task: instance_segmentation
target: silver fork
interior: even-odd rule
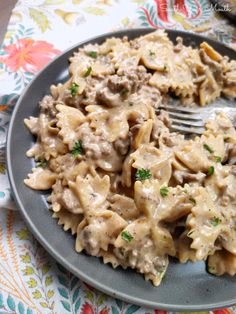
[[[205,130],[205,125],[206,121],[210,119],[214,119],[215,115],[219,112],[225,112],[233,122],[234,127],[236,127],[236,123],[235,123],[234,119],[236,115],[236,101],[227,99],[220,98],[210,105],[203,107],[198,107],[196,108],[180,106],[180,105],[176,103],[172,103],[167,105],[163,104],[158,108],[157,112],[164,111],[168,113],[171,121],[171,130],[181,132],[181,133],[202,134]]]

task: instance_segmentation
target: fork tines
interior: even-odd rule
[[[165,105],[161,104],[158,109],[157,112],[163,111],[167,112],[170,118],[171,122],[171,130],[180,132],[185,133],[202,134],[205,130],[205,126],[206,120],[216,113],[216,111],[221,108],[209,107],[190,108],[177,105]],[[234,114],[236,113],[236,109],[234,108]]]

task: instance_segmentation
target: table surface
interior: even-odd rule
[[[4,35],[6,31],[7,26],[11,13],[11,12],[15,5],[17,1],[15,0],[1,0],[0,3],[0,44],[1,44],[4,37]]]

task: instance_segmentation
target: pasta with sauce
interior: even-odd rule
[[[208,260],[209,271],[217,275],[236,273],[236,197],[234,192],[236,185],[236,132],[229,118],[223,113],[206,123],[206,130],[202,136],[189,139],[178,133],[171,132],[169,117],[163,113],[156,115],[156,109],[173,94],[185,105],[205,105],[222,95],[236,98],[236,61],[231,61],[222,56],[206,43],[202,43],[199,49],[185,46],[179,37],[176,44],[171,42],[164,31],[159,30],[130,41],[126,38],[109,38],[102,44],[86,45],[70,58],[70,78],[65,84],[51,85],[51,95],[45,96],[41,102],[39,116],[25,119],[25,124],[37,138],[35,145],[27,151],[27,156],[35,159],[36,165],[24,183],[31,188],[38,190],[52,190],[48,200],[54,217],[63,228],[76,236],[75,248],[77,252],[85,251],[92,256],[102,257],[104,262],[114,266],[130,267],[141,273],[156,286],[160,284],[168,266],[169,256],[178,258],[181,263],[189,261]]]

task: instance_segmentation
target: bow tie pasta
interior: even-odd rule
[[[51,85],[51,95],[41,99],[39,116],[25,119],[25,125],[37,138],[35,145],[27,152],[27,156],[35,159],[35,166],[24,183],[32,189],[41,190],[52,189],[48,200],[53,216],[66,232],[70,230],[76,238],[75,250],[79,252],[85,251],[90,255],[103,258],[104,263],[110,263],[114,267],[132,268],[143,274],[146,280],[150,280],[155,286],[159,285],[168,267],[169,256],[177,258],[182,262],[204,260],[209,262],[209,271],[217,275],[236,274],[236,132],[229,118],[221,112],[206,124],[206,130],[202,136],[189,138],[170,130],[171,122],[165,113],[156,114],[156,109],[173,95],[185,105],[206,105],[222,95],[236,98],[236,61],[229,61],[204,42],[196,49],[184,45],[180,37],[175,45],[162,29],[130,41],[126,38],[109,38],[102,45],[90,44],[79,49],[70,59],[69,79],[65,84]]]

